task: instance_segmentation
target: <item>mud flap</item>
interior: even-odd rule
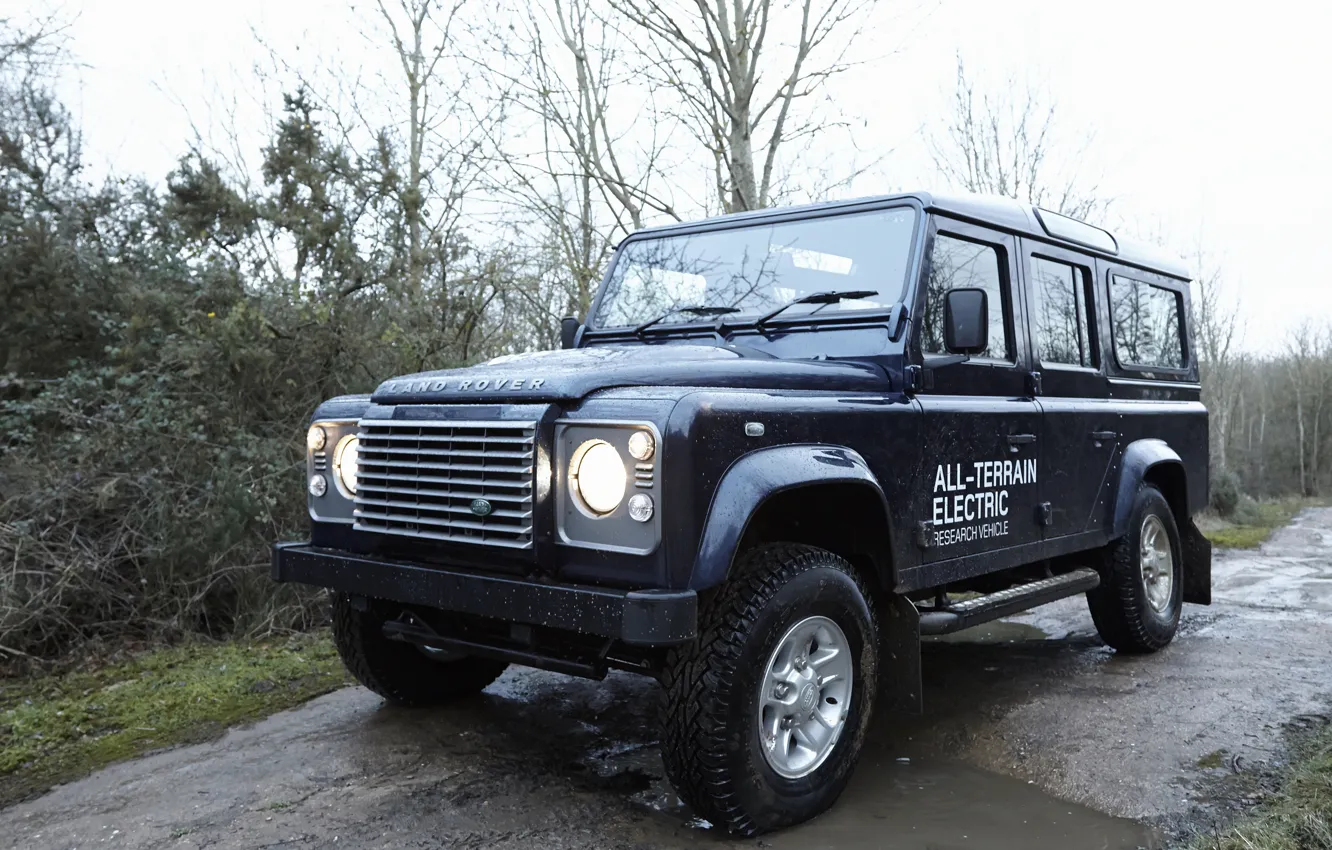
[[[903,595],[888,594],[883,597],[887,604],[880,619],[881,634],[880,693],[885,709],[919,715],[923,709],[919,613],[913,603]]]
[[[1210,542],[1199,530],[1191,519],[1180,529],[1183,552],[1183,602],[1207,606],[1211,604],[1211,581],[1212,547]]]

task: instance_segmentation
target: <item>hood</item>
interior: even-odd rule
[[[431,403],[445,401],[551,401],[580,399],[597,390],[630,386],[687,386],[768,389],[849,391],[883,391],[888,383],[881,370],[869,364],[845,361],[788,360],[745,347],[678,343],[649,345],[603,346],[505,356],[468,368],[426,372],[394,378],[381,384],[372,396],[374,403]]]

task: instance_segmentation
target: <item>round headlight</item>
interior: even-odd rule
[[[359,441],[355,435],[349,435],[339,443],[334,455],[334,469],[340,486],[347,495],[354,495],[356,491],[359,454]]]
[[[589,440],[581,445],[575,453],[571,463],[570,476],[573,491],[586,509],[594,515],[605,515],[615,510],[623,499],[627,485],[627,474],[623,460],[616,449],[602,440]]]
[[[647,431],[636,431],[630,435],[627,446],[629,454],[637,461],[646,461],[651,458],[655,450],[655,441],[653,435]]]
[[[327,490],[327,479],[321,474],[316,474],[311,476],[308,483],[308,490],[311,495],[317,498],[323,496]]]
[[[326,446],[327,435],[325,430],[320,425],[312,425],[307,432],[307,447],[312,452],[316,452],[321,450]]]

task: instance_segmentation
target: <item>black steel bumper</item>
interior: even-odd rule
[[[313,547],[306,543],[280,543],[273,546],[272,577],[275,581],[302,583],[369,597],[494,618],[504,621],[545,626],[616,639],[635,645],[668,645],[686,642],[695,636],[697,624],[697,597],[694,591],[641,590],[627,591],[576,585],[546,583],[415,565]]]

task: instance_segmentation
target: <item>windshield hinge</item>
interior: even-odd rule
[[[895,304],[892,312],[889,318],[889,340],[892,342],[897,342],[907,325],[908,313],[904,302],[899,301]]]

